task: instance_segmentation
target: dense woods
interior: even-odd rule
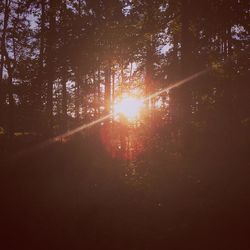
[[[10,195],[3,195],[7,215],[4,221],[9,247],[5,249],[81,249],[148,249],[250,249],[245,237],[247,230],[249,203],[250,92],[249,58],[250,54],[249,16],[250,4],[247,0],[17,0],[1,0],[0,5],[0,170],[2,190],[8,190]],[[133,95],[145,101],[144,111],[139,120],[131,122],[124,117],[115,118],[115,104],[125,95]],[[41,233],[46,238],[42,240],[34,232]],[[84,129],[86,124],[95,124],[88,129]],[[181,86],[173,88],[174,84],[183,82]],[[212,239],[213,232],[221,237]],[[15,242],[11,237],[13,227]]]
[[[56,134],[82,122],[90,121],[111,111],[111,103],[122,91],[132,89],[137,82],[144,90],[144,94],[148,95],[173,83],[211,66],[211,72],[188,86],[172,92],[169,105],[174,109],[169,112],[169,120],[204,120],[199,116],[215,115],[222,106],[228,110],[228,116],[237,123],[250,118],[246,105],[237,105],[240,110],[232,111],[237,102],[247,102],[247,96],[241,96],[249,90],[247,82],[249,47],[249,5],[247,1],[124,1],[17,1],[7,0],[1,2],[1,65],[0,76],[1,98],[1,116],[0,123],[2,132],[12,137],[16,132],[42,134]],[[176,117],[178,112],[180,117]]]

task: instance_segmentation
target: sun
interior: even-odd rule
[[[118,102],[114,104],[114,112],[115,116],[121,115],[121,114],[125,116],[127,119],[131,120],[135,120],[139,115],[143,108],[144,104],[142,100],[138,98],[130,96],[125,96]]]

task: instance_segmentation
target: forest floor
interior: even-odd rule
[[[222,151],[216,143],[210,151],[205,150],[176,159],[154,155],[131,160],[124,160],[113,158],[101,146],[97,139],[82,138],[78,137],[63,143],[56,143],[31,154],[16,158],[9,159],[1,157],[0,179],[1,187],[1,211],[0,216],[1,224],[0,241],[1,249],[8,250],[13,249],[88,249],[127,250],[179,249],[250,249],[249,233],[250,229],[250,184],[249,180],[250,168],[249,158],[246,152],[237,153],[235,149],[225,145]]]

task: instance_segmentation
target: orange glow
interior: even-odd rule
[[[143,100],[140,99],[135,97],[129,96],[125,96],[118,102],[114,104],[114,112],[115,116],[121,115],[121,114],[125,116],[128,120],[136,120],[140,114],[144,106],[144,104]]]

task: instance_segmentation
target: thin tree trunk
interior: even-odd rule
[[[181,75],[183,80],[190,75],[192,71],[192,53],[191,49],[192,37],[189,29],[190,27],[190,0],[181,0],[181,23],[182,27],[181,32]],[[189,121],[192,113],[191,106],[191,102],[192,98],[191,91],[189,85],[184,85],[178,89],[180,108],[179,112],[179,116],[177,119],[177,127],[179,127],[181,132],[181,138],[182,153],[185,154],[189,144],[190,140],[190,130],[189,132],[190,125]]]
[[[97,87],[98,82],[96,80],[96,73],[94,70],[93,74],[93,78],[94,94],[94,117],[96,118],[98,114],[98,85]]]
[[[61,64],[61,73],[60,71],[61,79],[62,92],[61,99],[61,108],[60,112],[62,116],[61,123],[61,127],[62,131],[67,131],[68,127],[68,120],[67,109],[68,105],[67,92],[68,69],[67,53],[62,53],[60,58]],[[65,25],[66,26],[67,25],[66,22],[67,21],[65,18],[67,14],[67,7],[66,0],[63,0],[61,4],[60,11],[60,24],[62,28],[62,32],[65,33],[66,31]],[[62,46],[63,48],[67,47],[63,39],[62,44],[63,42]]]
[[[123,93],[124,79],[124,66],[123,61],[122,59],[121,68],[121,87],[120,85],[121,96]]]
[[[12,137],[14,132],[13,125],[13,111],[14,105],[13,90],[13,86],[12,82],[13,80],[13,76],[14,66],[11,66],[11,60],[6,49],[6,47],[4,47],[4,55],[6,59],[6,62],[8,74],[7,86],[8,102],[8,122],[7,133],[11,139]]]
[[[13,89],[12,83],[13,77],[13,69],[11,68],[10,61],[8,64],[8,83],[7,87],[8,97],[9,104],[8,107],[8,124],[7,133],[11,139],[11,136],[12,138],[14,132],[13,123],[13,110],[14,106]],[[7,60],[9,60],[8,58]]]
[[[230,57],[232,54],[232,36],[231,29],[231,25],[229,25],[227,29],[227,33],[228,47],[228,56]]]
[[[61,82],[62,86],[62,118],[63,116],[62,122],[62,126],[63,130],[67,130],[68,126],[67,117],[67,88],[66,84],[67,82],[66,75],[65,71],[66,73],[66,68],[67,67],[63,66],[62,78]]]
[[[105,113],[108,114],[110,113],[111,95],[111,72],[110,65],[108,64],[105,69]]]
[[[147,50],[146,62],[145,73],[145,95],[149,97],[152,92],[152,86],[153,66],[153,60],[152,62],[153,54],[153,49],[152,44],[150,44]],[[152,114],[150,111],[152,107],[153,101],[152,99],[148,99],[146,102],[146,107],[150,115],[150,120],[152,118]]]
[[[131,61],[130,66],[129,79],[129,84],[131,84],[132,80],[133,64]]]
[[[3,81],[3,76],[4,62],[6,50],[5,45],[6,35],[8,24],[10,9],[10,5],[11,1],[7,0],[5,0],[4,10],[3,27],[1,41],[1,52],[0,71],[0,123],[4,122],[3,121],[3,106],[5,99]]]
[[[56,22],[55,17],[56,7],[56,3],[54,0],[50,0],[49,21],[49,25],[50,25],[49,29],[48,46],[48,76],[47,97],[47,106],[48,126],[48,131],[46,131],[50,134],[52,132],[53,128],[53,86],[55,78],[55,38],[56,26],[55,28]]]
[[[115,70],[112,70],[112,109],[113,121],[114,119],[114,110],[115,96]]]
[[[0,127],[3,121],[3,106],[5,97],[4,93],[3,78],[3,72],[4,60],[4,56],[2,52],[1,54],[0,69]]]
[[[80,73],[78,68],[76,68],[75,75],[75,117],[78,123],[80,116],[80,94],[81,78]]]
[[[42,124],[42,88],[44,80],[44,50],[45,46],[44,45],[45,39],[44,35],[45,29],[45,0],[41,0],[41,19],[40,36],[39,61],[39,65],[38,80],[36,84],[35,97],[36,110],[38,121],[38,131],[41,132],[42,132],[43,127]]]
[[[182,0],[181,13],[181,21],[182,25],[181,34],[181,75],[183,79],[187,77],[191,74],[191,66],[192,62],[191,57],[191,47],[190,45],[192,41],[192,38],[189,29],[189,23],[190,25],[189,19],[190,19],[189,15],[189,11],[190,5],[189,0]],[[188,85],[184,85],[180,88],[181,96],[180,100],[182,108],[181,106],[182,111],[181,113],[182,117],[180,118],[186,121],[187,121],[191,112],[191,93],[190,93]]]
[[[181,13],[181,26],[182,24],[181,33],[181,73],[182,77],[187,77],[189,73],[189,66],[191,62],[189,61],[190,53],[190,45],[191,41],[189,27],[189,13],[188,15],[189,7],[189,0],[182,0]]]
[[[101,80],[100,69],[100,65],[98,68],[98,114],[100,117],[100,107],[102,102],[101,99]]]

